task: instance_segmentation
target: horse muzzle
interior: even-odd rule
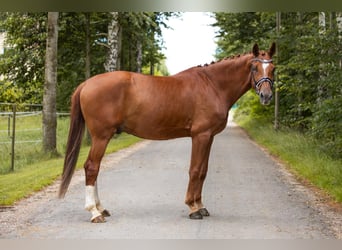
[[[265,105],[269,105],[271,102],[273,96],[272,91],[262,90],[259,93],[259,95],[261,104]]]

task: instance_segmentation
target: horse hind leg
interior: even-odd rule
[[[109,217],[110,215],[109,211],[104,208],[101,203],[99,198],[98,191],[98,187],[97,182],[96,180],[95,187],[95,201],[97,210],[101,213],[101,215],[105,217]]]
[[[87,185],[85,189],[86,191],[86,198],[85,209],[90,212],[91,212],[92,216],[91,218],[91,222],[96,223],[100,223],[105,222],[104,216],[102,214],[98,209],[96,205],[96,198],[95,192],[96,194],[95,187],[96,186],[88,185]]]
[[[85,186],[86,194],[85,209],[91,212],[92,216],[91,218],[91,222],[96,223],[100,223],[105,222],[104,217],[110,215],[108,211],[102,207],[99,199],[96,180],[98,175],[101,161],[105,151],[107,145],[110,139],[99,139],[92,137],[92,145],[89,153],[88,158],[84,166],[85,171],[86,183],[86,188]]]

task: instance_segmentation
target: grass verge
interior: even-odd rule
[[[261,145],[268,149],[271,154],[282,160],[293,173],[301,179],[307,181],[322,190],[334,200],[342,204],[342,159],[333,159],[322,152],[319,148],[319,142],[305,136],[297,132],[283,129],[276,131],[273,129],[273,125],[256,119],[248,119],[248,117],[237,117],[235,120],[241,127],[245,129],[251,138]]]
[[[0,205],[12,205],[17,201],[32,194],[33,192],[38,191],[51,184],[61,175],[63,166],[64,158],[56,158],[52,159],[47,159],[28,165],[23,168],[11,173],[0,175]],[[126,134],[122,134],[117,138],[110,142],[105,153],[111,153],[127,147],[139,141],[139,138]],[[82,168],[89,151],[89,146],[83,146],[81,149],[77,164],[77,168]]]

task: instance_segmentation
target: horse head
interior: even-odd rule
[[[275,54],[275,44],[274,42],[268,52],[260,51],[258,46],[256,43],[253,47],[253,53],[254,57],[251,61],[251,83],[256,92],[260,96],[260,101],[263,105],[267,105],[271,102],[273,94],[272,95],[272,90],[274,82],[274,73],[275,67],[273,64],[272,56]]]

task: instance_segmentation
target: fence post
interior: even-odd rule
[[[11,114],[8,114],[8,137],[11,138]]]
[[[12,131],[12,141],[11,158],[11,170],[13,173],[14,169],[14,164],[15,148],[15,130],[16,114],[16,104],[13,104],[12,107],[13,114]]]

